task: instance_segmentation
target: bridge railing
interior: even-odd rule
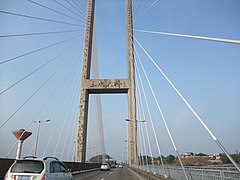
[[[240,180],[240,173],[237,171],[231,168],[230,167],[231,170],[225,168],[219,167],[221,168],[216,167],[207,169],[202,167],[201,168],[188,166],[189,167],[185,167],[185,169],[189,179],[192,180]],[[171,178],[179,180],[184,180],[186,179],[183,171],[181,167],[168,167],[170,166],[165,167],[165,171],[163,171],[162,167],[158,166],[148,166],[148,170],[146,166],[142,166],[139,168],[145,171],[148,171],[155,174],[166,175]]]
[[[64,163],[67,167],[68,168],[70,169],[73,174],[74,174],[86,171],[99,169],[101,165],[102,164],[96,163],[86,163],[70,162],[64,162]]]
[[[142,170],[137,168],[129,168],[136,173],[141,177],[146,180],[170,180],[170,178],[165,178],[164,176],[155,174],[148,172]]]

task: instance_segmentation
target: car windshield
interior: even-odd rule
[[[40,174],[44,168],[44,166],[43,162],[34,160],[21,160],[19,161],[18,161],[12,166],[11,171],[13,173],[36,173]]]

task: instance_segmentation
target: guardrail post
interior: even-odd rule
[[[220,170],[220,172],[221,180],[224,180],[224,174],[223,170]]]

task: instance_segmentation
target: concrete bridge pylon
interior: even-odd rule
[[[81,79],[80,100],[79,108],[78,125],[77,133],[76,152],[76,161],[81,162],[86,162],[86,150],[87,130],[88,114],[89,94],[93,94],[110,93],[108,94],[117,93],[128,93],[128,119],[133,120],[128,122],[128,162],[129,166],[137,166],[137,137],[136,114],[135,84],[134,58],[133,41],[132,7],[131,3],[132,4],[131,0],[126,0],[125,7],[126,5],[126,37],[127,61],[128,71],[127,79],[90,79],[91,59],[93,39],[94,12],[95,6],[95,0],[88,0],[86,19],[86,26],[84,39],[84,43],[82,65],[82,75]]]

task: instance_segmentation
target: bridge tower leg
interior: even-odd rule
[[[127,56],[128,76],[129,83],[128,98],[128,117],[131,121],[128,122],[128,163],[130,167],[136,166],[137,164],[137,128],[136,123],[137,125],[136,114],[136,108],[135,87],[135,79],[134,60],[133,41],[133,37],[132,10],[132,1],[130,0],[126,0],[126,28],[127,48]]]
[[[127,79],[90,79],[91,54],[92,52],[93,29],[94,19],[94,14],[95,0],[88,0],[88,3],[86,19],[86,25],[84,41],[82,72],[81,87],[80,94],[81,92],[80,99],[77,136],[76,151],[76,162],[85,162],[86,158],[86,151],[87,129],[88,110],[89,98],[89,94],[112,93],[128,93],[128,117],[131,121],[128,122],[128,164],[132,167],[137,165],[137,137],[136,114],[135,84],[134,57],[133,45],[132,18],[132,11],[131,0],[126,0],[126,23],[127,55],[128,77]]]
[[[88,89],[83,86],[87,79],[91,79],[90,78],[91,60],[92,48],[93,33],[94,15],[95,0],[88,0],[88,4],[86,18],[86,26],[84,40],[83,56],[82,65],[82,76],[81,80],[80,99],[78,121],[77,141],[76,144],[76,161],[79,162],[85,162],[86,158],[86,151],[87,129],[88,110],[89,98],[89,93]]]

